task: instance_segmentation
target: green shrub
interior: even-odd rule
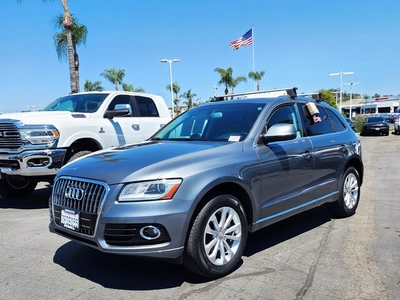
[[[360,133],[362,130],[364,122],[365,124],[366,117],[364,116],[358,116],[353,120],[354,124],[354,128],[355,132]]]

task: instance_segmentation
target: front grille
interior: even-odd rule
[[[88,235],[94,235],[96,223],[99,212],[100,206],[106,194],[106,186],[98,183],[90,182],[78,179],[67,179],[61,178],[54,183],[52,200],[54,208],[54,214],[55,222],[62,227],[61,220],[61,209],[70,209],[76,212],[79,212],[79,232]]]
[[[16,149],[20,148],[23,144],[19,134],[19,132],[14,124],[10,123],[0,123],[0,148],[11,149]]]

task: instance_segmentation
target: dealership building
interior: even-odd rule
[[[353,118],[357,115],[369,114],[378,113],[394,113],[399,107],[400,99],[400,95],[396,96],[384,96],[375,98],[361,99],[353,99],[351,105],[348,100],[347,102],[341,106],[341,111],[345,113],[348,116],[350,116],[350,111]]]

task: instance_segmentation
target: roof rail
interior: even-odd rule
[[[261,98],[276,97],[282,95],[288,95],[292,98],[295,98],[297,95],[297,87],[292,87],[294,88],[286,88],[276,89],[261,91],[247,92],[241,93],[237,93],[225,95],[215,96],[213,101],[212,102],[228,100],[233,99],[238,96],[243,96],[242,98],[246,99],[247,98]]]
[[[322,93],[318,92],[313,92],[315,93],[303,93],[298,95],[298,96],[302,96],[311,98],[317,101],[317,102],[321,102],[322,100]]]

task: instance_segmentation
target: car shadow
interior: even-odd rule
[[[14,208],[15,209],[34,209],[49,208],[49,198],[51,194],[51,189],[50,185],[44,185],[35,189],[30,195],[22,197],[12,198],[5,198],[0,196],[0,209]]]
[[[208,282],[212,280],[198,276],[188,271],[181,265],[175,265],[167,262],[156,260],[132,257],[132,256],[104,253],[90,247],[79,244],[80,243],[70,241],[58,248],[53,258],[53,262],[63,267],[67,271],[89,280],[107,288],[127,290],[154,290],[163,289],[181,286],[185,282],[196,284]],[[331,220],[329,213],[325,207],[319,207],[277,223],[252,234],[250,234],[244,255],[248,257],[317,227]],[[223,278],[236,277],[235,272]],[[240,274],[241,278],[247,274]],[[239,269],[243,261],[238,266]],[[272,270],[265,270],[269,272]]]
[[[296,215],[289,218],[266,227],[249,235],[247,245],[243,255],[249,257],[261,251],[265,250],[304,233],[331,221],[332,217],[326,206],[323,205]]]

